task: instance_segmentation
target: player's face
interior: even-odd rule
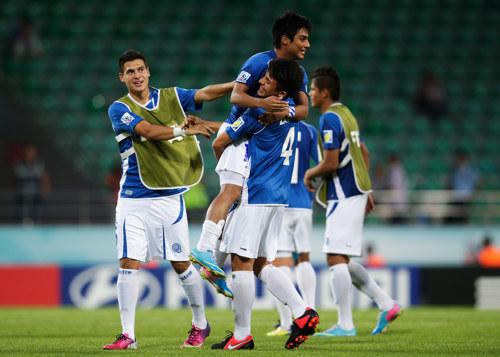
[[[149,69],[141,58],[136,60],[130,61],[124,63],[124,67],[123,73],[119,74],[121,81],[125,83],[130,93],[139,93],[148,90],[149,78],[150,76]]]
[[[310,46],[309,40],[309,35],[308,31],[304,28],[298,30],[293,39],[287,47],[287,50],[290,55],[292,59],[304,59],[306,51],[308,50]]]
[[[315,108],[320,108],[324,100],[321,93],[318,88],[315,84],[315,80],[313,80],[311,84],[310,90],[309,93],[309,97],[311,101],[311,106]]]
[[[279,93],[277,89],[277,82],[275,79],[271,78],[268,71],[266,71],[265,75],[259,81],[260,86],[257,93],[260,97],[266,97],[275,95],[279,95]]]

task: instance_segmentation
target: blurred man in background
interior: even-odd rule
[[[451,204],[451,211],[448,217],[445,218],[445,223],[454,224],[461,224],[469,222],[470,212],[470,207],[474,198],[475,193],[480,181],[479,170],[470,163],[466,151],[460,150],[455,153],[455,162],[449,177],[449,187],[452,191]]]
[[[494,245],[491,238],[487,235],[483,240],[481,249],[478,253],[477,259],[480,266],[487,268],[500,268],[500,247]]]
[[[50,191],[50,179],[49,175],[45,169],[44,163],[38,157],[38,151],[35,145],[29,144],[24,149],[22,159],[15,164],[13,168],[15,181],[18,189],[17,200],[17,208],[16,210],[17,220],[21,222],[26,226],[31,226],[35,223],[39,222],[40,216],[40,208],[43,197],[48,195]]]

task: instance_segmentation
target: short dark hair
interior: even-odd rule
[[[293,96],[301,87],[303,83],[304,77],[304,72],[302,68],[293,60],[281,58],[276,58],[269,61],[268,68],[269,76],[277,82],[277,89],[280,91],[284,91],[287,93],[287,97]]]
[[[119,67],[119,73],[123,73],[124,68],[123,68],[125,63],[129,61],[132,61],[138,59],[142,59],[147,67],[148,67],[147,62],[145,57],[142,53],[138,51],[133,49],[129,49],[120,56],[119,59],[118,63]]]
[[[319,67],[314,70],[312,77],[315,86],[320,90],[327,89],[331,99],[337,101],[340,99],[341,89],[340,80],[338,72],[332,67],[328,66],[324,67]]]
[[[273,44],[275,48],[281,48],[281,37],[284,35],[288,37],[292,42],[295,35],[300,29],[304,28],[310,33],[312,30],[312,25],[310,21],[305,17],[301,15],[288,11],[281,16],[276,19],[273,25],[272,30],[272,38]]]

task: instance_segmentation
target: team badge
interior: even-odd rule
[[[231,125],[231,128],[236,132],[239,128],[245,124],[244,120],[240,117]]]
[[[178,243],[174,243],[172,246],[172,251],[176,253],[180,253],[182,252],[182,248],[180,244]]]
[[[241,71],[238,76],[236,80],[237,82],[245,84],[250,77],[251,76],[250,73],[249,73],[245,71]]]
[[[324,130],[323,133],[323,139],[324,143],[333,143],[333,131],[331,130]]]
[[[132,122],[134,118],[128,113],[125,113],[121,118],[121,120],[124,124],[129,125],[131,121]]]

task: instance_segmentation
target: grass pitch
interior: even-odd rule
[[[435,308],[419,307],[406,310],[404,315],[394,322],[386,333],[376,336],[370,336],[376,322],[377,310],[353,311],[358,337],[330,338],[311,338],[297,350],[284,350],[286,337],[266,337],[266,333],[272,329],[278,317],[276,310],[254,311],[252,317],[252,333],[255,343],[255,350],[230,352],[210,349],[211,344],[222,341],[226,334],[225,330],[234,330],[232,310],[207,309],[207,315],[213,331],[201,349],[180,349],[190,327],[190,309],[175,310],[157,309],[137,311],[136,322],[138,350],[103,351],[102,346],[114,341],[115,335],[122,332],[117,307],[87,311],[70,308],[46,309],[0,309],[0,356],[94,356],[101,355],[170,356],[214,356],[224,354],[248,354],[254,356],[353,356],[500,356],[500,311],[480,311],[467,307],[453,307]],[[320,328],[324,331],[337,321],[337,311],[320,311]]]

